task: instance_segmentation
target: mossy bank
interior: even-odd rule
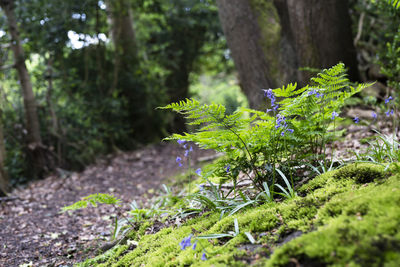
[[[77,266],[244,266],[248,265],[265,266],[400,266],[400,173],[398,165],[385,170],[383,166],[365,163],[359,163],[346,166],[340,169],[326,173],[317,177],[297,190],[299,195],[293,199],[275,203],[268,203],[258,207],[245,209],[233,216],[220,219],[218,214],[208,213],[189,221],[177,228],[164,228],[155,234],[145,235],[144,230],[149,224],[143,226],[131,236],[126,245],[120,245],[93,259],[89,259]],[[217,239],[199,239],[196,246],[181,250],[179,243],[185,238],[192,234],[192,242],[199,236],[234,231],[234,218],[238,220],[239,232],[236,236]],[[251,243],[245,232],[251,233],[256,242]],[[204,252],[207,259],[201,258]]]

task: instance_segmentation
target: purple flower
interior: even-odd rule
[[[230,164],[228,164],[224,167],[226,168],[226,172],[229,173],[231,167]]]
[[[202,260],[204,261],[207,260],[205,252],[203,252],[201,259]]]
[[[355,119],[353,119],[356,124],[359,123],[359,119],[356,115],[356,117],[353,118]]]
[[[195,172],[197,175],[201,176],[201,172],[202,172],[201,168],[198,168]]]
[[[273,110],[277,110],[279,105],[275,104],[276,100],[274,93],[272,89],[262,89],[264,92],[264,97],[265,97],[269,98],[271,102],[271,106]],[[272,111],[269,109],[267,109],[267,112]]]
[[[389,109],[386,113],[385,111],[387,117],[389,117],[394,114],[394,110],[392,108],[390,111]]]
[[[180,241],[181,250],[187,249],[186,248],[191,246],[191,241],[192,235],[190,234],[187,238],[183,238],[181,242]]]
[[[318,98],[323,97],[324,94],[320,94],[318,91],[316,94],[317,99]]]
[[[392,96],[390,96],[386,99],[385,100],[385,104],[387,104],[393,99]]]
[[[178,144],[181,145],[185,143],[187,141],[181,140],[177,140]]]
[[[185,150],[184,156],[186,157],[190,154],[189,153],[193,151],[193,149],[191,145],[190,148]],[[186,144],[185,145],[186,147]]]
[[[196,240],[192,247],[193,250],[195,250],[197,245],[197,241]]]
[[[204,185],[202,184],[200,185],[198,185],[198,187],[200,192],[204,191]]]
[[[286,127],[287,126],[286,122],[286,118],[283,116],[279,114],[277,116],[276,126],[274,127],[277,129],[282,126],[281,124],[283,124],[283,127]]]
[[[181,162],[182,160],[182,158],[178,156],[176,159],[177,164],[178,162],[179,167],[182,167],[183,166]]]
[[[292,133],[295,131],[293,129],[289,129],[286,131],[290,131],[288,132]]]
[[[314,89],[308,92],[309,97],[310,96],[313,95],[317,93],[315,89]]]
[[[332,113],[332,115],[331,119],[334,120],[336,116],[337,118],[339,115],[338,116],[338,112],[337,114],[334,110]]]
[[[372,115],[373,119],[377,119],[377,114],[374,112],[372,112]]]

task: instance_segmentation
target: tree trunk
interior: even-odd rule
[[[132,70],[132,66],[136,66],[138,60],[137,51],[137,47],[135,33],[133,26],[133,19],[130,5],[128,0],[107,0],[107,11],[111,27],[111,31],[110,31],[115,49],[115,56],[113,80],[111,90],[112,92],[117,87],[121,71],[128,72]]]
[[[304,67],[308,67],[321,69],[330,67],[342,61],[349,69],[349,77],[353,80],[359,80],[359,76],[356,58],[356,51],[353,42],[353,38],[351,28],[351,20],[348,11],[348,0],[327,0],[323,1],[315,0],[274,0],[282,22],[288,22],[283,24],[282,33],[293,41],[293,46],[296,51],[297,68]],[[302,85],[308,84],[311,75],[309,72],[299,71],[297,75],[297,80]]]
[[[328,0],[324,1],[312,0],[217,0],[219,14],[221,23],[239,75],[240,85],[248,100],[251,108],[260,108],[263,100],[260,88],[276,88],[291,82],[298,82],[302,85],[309,83],[310,73],[299,71],[300,67],[327,68],[341,61],[350,69],[349,73],[351,79],[358,80],[358,74],[355,50],[352,41],[350,18],[348,12],[347,0]]]
[[[0,106],[0,196],[2,196],[6,195],[9,191],[9,183],[8,176],[6,172],[4,167],[5,155],[5,148],[3,132],[2,117],[2,111]]]
[[[11,47],[14,55],[15,63],[15,67],[17,71],[21,85],[25,111],[25,117],[28,134],[27,133],[28,148],[31,153],[32,161],[34,165],[35,175],[40,175],[46,168],[45,153],[40,134],[40,127],[37,112],[36,103],[30,78],[25,62],[24,52],[21,44],[17,27],[17,22],[14,13],[14,2],[11,0],[0,0],[0,6],[4,11],[7,18],[9,33],[11,37]]]
[[[240,85],[242,90],[247,97],[251,108],[259,108],[263,100],[262,89],[267,88],[273,88],[279,85],[271,76],[271,67],[268,61],[265,46],[269,46],[263,39],[262,30],[261,26],[258,22],[257,16],[252,7],[251,1],[247,0],[217,0],[218,10],[221,23],[226,39],[238,72]],[[270,45],[275,47],[275,44]]]

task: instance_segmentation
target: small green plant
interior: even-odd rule
[[[306,163],[313,163],[322,159],[325,167],[327,165],[326,144],[336,139],[335,128],[335,123],[340,120],[339,113],[346,99],[361,91],[368,84],[361,84],[353,88],[346,77],[344,64],[340,64],[323,71],[311,80],[311,84],[302,88],[297,88],[296,84],[290,84],[281,88],[264,90],[264,95],[270,107],[266,112],[244,108],[238,110],[231,114],[225,114],[225,106],[216,104],[204,105],[193,99],[189,99],[168,105],[162,109],[170,109],[181,114],[189,120],[189,124],[199,128],[195,133],[173,134],[168,140],[191,141],[206,149],[213,149],[226,155],[226,160],[211,175],[218,176],[223,175],[226,181],[230,180],[236,185],[239,173],[244,173],[247,178],[259,192],[265,191],[264,182],[269,185],[270,199],[274,198],[276,187],[282,190],[284,185],[289,189],[288,196],[294,196],[294,169],[298,170]],[[222,171],[226,165],[230,167],[229,171]],[[276,100],[277,96],[282,99],[278,104]],[[280,174],[277,170],[278,168],[284,176]]]
[[[196,237],[193,238],[193,234],[191,234],[187,237],[183,238],[179,245],[180,245],[182,251],[189,247],[192,247],[193,251],[197,249],[197,244],[199,244],[203,247],[200,241],[203,240],[217,239],[226,238],[233,238],[239,235],[240,234],[239,225],[237,218],[234,218],[233,223],[234,221],[234,231],[229,231],[226,233],[220,233],[204,235],[200,235]],[[245,235],[252,244],[256,243],[256,241],[250,232],[244,232]],[[203,253],[201,259],[202,260],[207,260],[206,255],[211,253],[206,251],[205,248],[201,248]],[[216,254],[218,253],[214,250],[212,254]],[[196,241],[192,244],[192,238]]]
[[[275,170],[280,174],[280,175],[284,181],[286,185],[288,190],[287,190],[280,185],[281,184],[276,184],[276,185],[280,190],[281,188],[282,193],[277,193],[279,194],[287,198],[287,199],[291,199],[297,196],[293,189],[291,185],[283,172],[282,172],[278,169]]]
[[[94,194],[84,197],[79,201],[69,206],[66,206],[62,208],[62,212],[78,210],[79,209],[87,208],[90,203],[93,207],[97,207],[99,203],[100,204],[105,204],[109,205],[118,206],[121,201],[113,196],[108,194],[99,193],[95,194]]]
[[[370,161],[382,164],[386,164],[388,168],[392,163],[400,161],[400,142],[392,136],[384,135],[377,131],[377,136],[375,136],[373,141],[368,142],[369,145],[366,152],[360,154],[356,154],[358,161]]]

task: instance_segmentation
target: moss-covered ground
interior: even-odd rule
[[[396,166],[386,170],[382,166],[366,163],[357,163],[318,176],[297,190],[298,197],[280,202],[268,203],[258,207],[250,207],[234,215],[222,218],[216,213],[206,213],[199,217],[186,221],[182,226],[174,228],[164,228],[155,234],[145,235],[145,229],[149,227],[148,223],[141,226],[131,236],[131,240],[124,245],[120,245],[93,259],[89,259],[78,266],[244,266],[248,265],[263,266],[400,266],[400,172]],[[239,234],[234,237],[227,237],[219,239],[199,240],[195,250],[190,247],[182,250],[179,244],[183,238],[193,235],[192,243],[198,235],[234,232],[234,221],[236,217],[239,225]],[[251,243],[245,232],[251,233],[257,243]],[[208,260],[200,259],[204,251]],[[128,245],[134,241],[136,246]]]

